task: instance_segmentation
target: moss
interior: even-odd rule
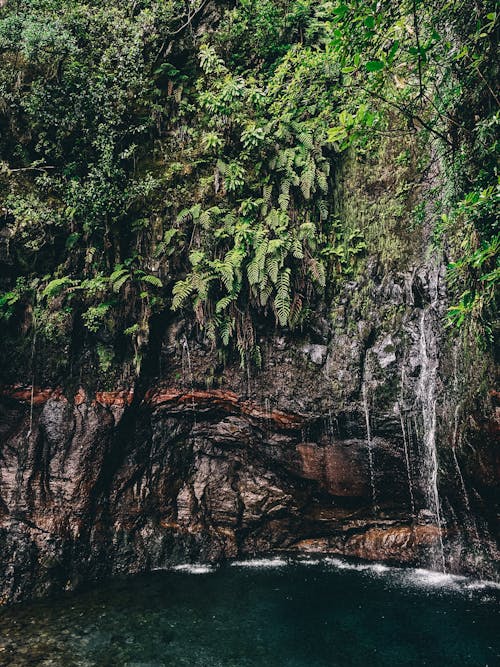
[[[415,136],[408,133],[402,136],[385,138],[368,156],[348,152],[338,173],[335,194],[335,211],[347,229],[361,228],[367,245],[366,260],[358,263],[357,276],[366,272],[368,261],[375,257],[379,263],[378,272],[386,272],[409,263],[420,251],[421,227],[411,223],[412,215],[422,188],[416,186],[417,160],[421,160],[423,147],[419,145]],[[424,205],[420,203],[420,215],[416,220],[423,222]]]

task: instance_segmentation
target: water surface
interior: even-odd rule
[[[277,558],[236,563],[214,570],[205,566],[187,566],[126,581],[116,581],[85,592],[41,603],[14,606],[0,611],[0,665],[49,665],[97,667],[321,667],[430,665],[489,667],[500,665],[500,588],[492,584],[420,570],[406,570],[378,565],[353,565],[337,559],[294,561]]]

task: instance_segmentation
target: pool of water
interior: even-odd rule
[[[239,562],[216,569],[203,566],[184,566],[125,581],[116,581],[82,592],[43,602],[13,606],[0,611],[0,665],[31,665],[161,667],[299,667],[398,666],[493,667],[500,664],[500,585],[419,570],[391,568],[381,565],[355,565],[336,559],[292,561],[278,558]]]

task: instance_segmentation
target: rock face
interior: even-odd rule
[[[261,339],[264,361],[262,370],[249,375],[234,365],[219,366],[214,352],[182,321],[171,322],[161,333],[156,367],[164,370],[140,385],[87,394],[82,388],[72,395],[56,387],[5,386],[1,389],[0,528],[0,593],[4,602],[39,596],[112,575],[142,572],[184,561],[217,561],[278,550],[329,553],[396,563],[428,565],[495,577],[494,561],[498,556],[497,505],[500,473],[495,438],[498,434],[498,413],[467,402],[459,389],[460,351],[443,349],[439,323],[443,271],[438,268],[404,275],[375,287],[372,310],[365,319],[350,315],[330,322],[318,315],[317,333],[308,337],[269,337]]]

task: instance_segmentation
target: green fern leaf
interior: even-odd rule
[[[145,282],[155,287],[161,288],[163,285],[162,281],[157,277],[153,275],[146,275],[141,278],[141,282]]]
[[[281,326],[286,326],[290,315],[291,300],[290,297],[290,268],[286,268],[280,272],[276,284],[277,291],[274,300],[274,305],[278,321]]]
[[[174,286],[172,291],[173,297],[171,308],[175,311],[182,307],[187,298],[192,294],[195,289],[195,286],[193,282],[193,275],[189,274],[186,279],[182,281],[178,281]]]

